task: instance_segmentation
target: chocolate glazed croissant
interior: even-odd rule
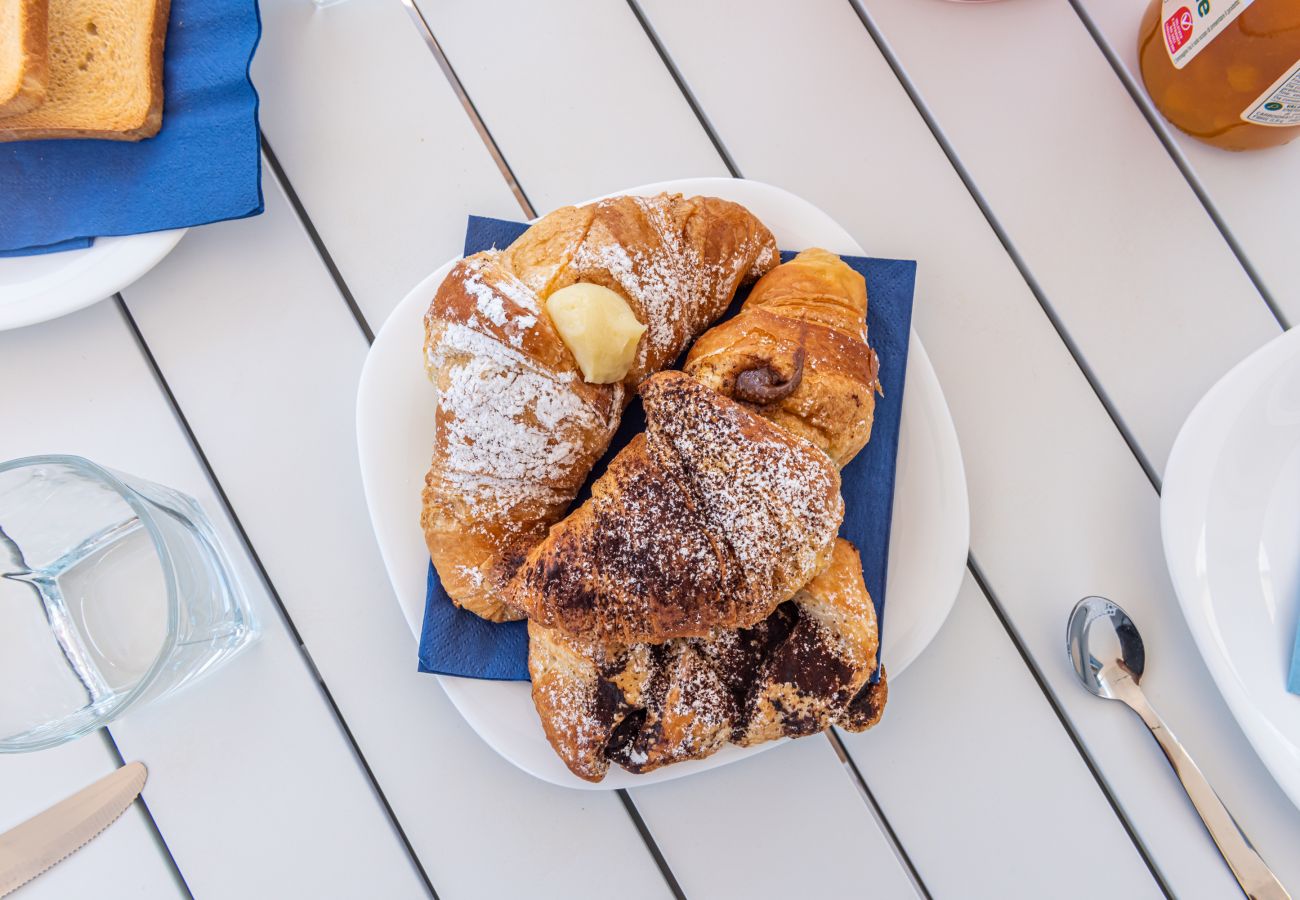
[[[582,207],[565,207],[542,218],[507,249],[478,253],[458,263],[438,289],[425,318],[426,369],[438,392],[435,446],[423,493],[422,525],[430,554],[445,590],[457,604],[497,622],[521,616],[501,600],[501,588],[527,552],[565,512],[614,433],[631,388],[675,359],[698,333],[725,311],[739,286],[753,281],[778,262],[771,233],[742,206],[715,198],[660,195],[652,198],[618,197]],[[545,301],[555,291],[579,282],[595,283],[620,295],[645,329],[626,377],[614,384],[589,384],[545,311]]]
[[[858,732],[875,724],[882,714],[888,691],[883,669],[873,683],[879,629],[855,548],[842,539],[835,542],[828,567],[763,620],[744,628],[715,631],[706,637],[653,643],[602,642],[575,637],[530,621],[530,664],[534,701],[551,744],[575,775],[592,781],[602,778],[611,760],[636,773],[711,754],[729,741],[744,745],[782,737],[812,734],[834,724]],[[704,334],[691,352],[685,369],[720,393],[740,399],[751,411],[816,444],[836,466],[845,464],[869,441],[878,386],[878,360],[867,344],[865,282],[835,255],[810,249],[760,279],[738,316]]]
[[[837,539],[829,567],[764,620],[749,628],[721,631],[705,639],[676,639],[657,644],[606,644],[583,641],[529,622],[529,665],[534,701],[549,741],[573,773],[586,780],[600,781],[612,761],[637,774],[672,763],[709,756],[730,741],[745,746],[769,740],[814,734],[833,724],[859,732],[879,721],[888,695],[885,679],[869,683],[875,668],[878,628],[871,599],[864,586],[858,554],[848,541]]]
[[[818,448],[680,372],[661,372],[641,386],[648,428],[619,453],[593,486],[591,498],[550,531],[546,539],[532,550],[507,588],[506,600],[538,624],[597,641],[661,641],[672,637],[705,636],[717,629],[749,626],[762,619],[826,566],[843,511],[837,467]]]

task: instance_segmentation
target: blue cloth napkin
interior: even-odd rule
[[[247,72],[262,30],[256,0],[172,0],[164,57],[164,105],[162,129],[156,137],[135,143],[98,140],[49,140],[0,143],[0,255],[25,255],[88,246],[94,236],[132,234],[184,227],[257,214],[262,211],[257,96]]]
[[[879,356],[883,396],[877,398],[872,436],[866,448],[841,473],[846,512],[840,533],[860,550],[865,581],[883,628],[887,567],[899,431],[916,267],[913,261],[845,256],[844,261],[865,277],[869,296],[868,325],[870,339]],[[426,608],[419,651],[419,671],[484,679],[528,681],[526,622],[493,624],[454,606],[444,590],[432,565],[428,573]],[[494,247],[506,247],[528,228],[525,224],[471,216],[465,243],[465,255]],[[628,407],[605,462],[645,427],[645,418],[638,401]],[[745,298],[739,295],[728,315],[735,313]],[[594,470],[587,486],[603,471],[604,462]],[[783,262],[795,255],[783,251]],[[588,488],[577,499],[578,504],[586,497]]]

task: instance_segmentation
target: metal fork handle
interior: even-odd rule
[[[1187,751],[1150,704],[1134,683],[1125,679],[1130,689],[1120,691],[1120,698],[1142,718],[1161,748],[1196,810],[1244,893],[1251,900],[1290,900],[1289,894],[1254,848]]]

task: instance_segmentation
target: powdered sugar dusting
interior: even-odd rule
[[[691,415],[664,415],[657,431],[676,454],[693,463],[686,468],[697,494],[710,501],[700,507],[711,532],[726,540],[752,590],[768,593],[773,583],[791,583],[795,589],[816,572],[844,512],[836,473],[813,444],[774,427],[744,430],[744,418],[723,407],[722,411],[690,406]]]
[[[542,623],[575,634],[612,640],[654,640],[703,634],[714,628],[749,625],[767,615],[775,605],[791,596],[825,565],[843,510],[836,468],[823,452],[680,373],[660,373],[641,386],[649,425],[643,443],[634,442],[616,457],[582,509],[554,528],[510,585],[508,601]]]
[[[460,324],[443,324],[429,353],[430,370],[444,372],[436,419],[437,437],[447,454],[441,473],[445,484],[461,493],[476,513],[489,516],[530,500],[550,503],[564,499],[551,485],[587,459],[582,450],[590,432],[612,432],[616,421],[585,401],[572,385],[574,375],[551,372],[497,339]]]
[[[636,366],[657,368],[672,360],[681,349],[680,343],[704,326],[711,318],[721,312],[745,273],[766,271],[775,262],[775,245],[769,239],[755,252],[756,234],[748,232],[727,258],[705,260],[697,246],[685,240],[675,214],[681,199],[668,195],[629,198],[639,206],[657,241],[647,247],[628,248],[615,242],[586,241],[575,247],[573,262],[578,269],[605,269],[639,307],[647,336],[640,349]],[[751,255],[767,256],[768,264],[750,263]]]
[[[766,272],[770,268],[776,265],[779,258],[777,249],[775,243],[769,243],[764,245],[756,257],[751,272],[755,274]]]
[[[467,259],[463,265],[464,276],[460,283],[465,292],[475,299],[477,313],[497,328],[503,330],[509,343],[516,348],[522,347],[523,335],[536,323],[540,308],[539,298],[535,292],[507,270],[494,265],[500,254],[495,250]],[[506,311],[506,300],[525,312]]]
[[[472,566],[460,565],[456,567],[457,573],[475,587],[481,587],[484,581],[484,576],[481,570]]]

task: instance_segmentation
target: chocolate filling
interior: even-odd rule
[[[609,759],[622,765],[629,765],[634,744],[646,722],[647,710],[643,709],[637,709],[629,713],[612,731],[605,747],[604,756]]]
[[[736,399],[757,404],[766,404],[785,399],[797,389],[802,379],[805,356],[805,350],[801,347],[795,352],[793,370],[788,378],[783,378],[781,374],[769,364],[741,372],[736,376],[733,394]]]
[[[857,731],[878,720],[885,697],[884,685],[866,685],[847,703],[853,669],[820,641],[815,627],[793,599],[780,604],[765,620],[737,632],[736,642],[707,655],[731,701],[731,708],[720,713],[730,720],[732,740],[742,740],[756,711],[751,693],[757,679],[787,685],[795,693],[793,706],[782,694],[768,696],[783,734],[794,737],[815,733],[835,720],[834,711],[843,709],[843,723]],[[596,701],[605,722],[627,712],[611,731],[602,752],[605,758],[635,773],[663,764],[663,726],[660,718],[676,667],[677,652],[699,652],[676,644],[660,644],[649,647],[649,676],[638,708],[629,709],[620,691],[608,681],[628,662],[622,654],[600,670],[602,680]],[[683,687],[685,703],[694,703],[689,686]]]
[[[874,684],[869,680],[851,700],[841,715],[840,723],[853,731],[861,731],[875,724],[881,718],[887,697],[887,687],[886,674],[882,666],[879,682]]]

